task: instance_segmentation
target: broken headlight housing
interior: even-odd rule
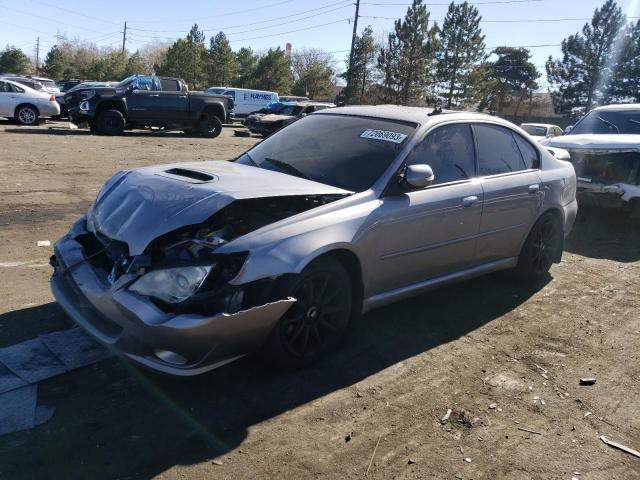
[[[133,283],[128,289],[144,296],[154,297],[167,303],[174,304],[182,302],[191,297],[200,287],[215,266],[188,266],[184,267],[154,270],[148,272]]]

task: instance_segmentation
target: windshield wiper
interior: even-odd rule
[[[309,180],[310,178],[295,167],[283,161],[267,157],[265,157],[264,160],[280,168],[285,171],[282,173],[288,173],[295,176],[305,179]]]
[[[609,121],[599,116],[596,117],[596,118],[609,126],[615,129],[617,134],[621,133],[619,131],[619,129],[616,125]]]

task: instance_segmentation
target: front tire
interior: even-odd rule
[[[564,236],[561,222],[555,214],[548,212],[541,216],[532,229],[527,238],[520,254],[516,270],[517,276],[524,280],[534,281],[542,279],[546,277],[552,264],[560,259],[563,247],[563,240]]]
[[[16,122],[20,125],[29,126],[33,126],[39,124],[39,114],[38,110],[34,107],[30,105],[20,105],[16,110],[15,114],[15,118]]]
[[[198,124],[198,130],[201,136],[207,138],[215,138],[221,134],[222,130],[222,121],[218,117],[214,115],[209,113],[202,114],[202,116]]]
[[[96,120],[95,124],[97,132],[107,135],[115,136],[120,135],[123,133],[126,126],[126,122],[124,117],[120,111],[113,109],[101,111]]]
[[[281,279],[274,292],[274,299],[293,297],[298,300],[280,320],[271,333],[264,350],[265,356],[270,363],[282,368],[298,368],[311,364],[335,347],[344,336],[348,326],[353,306],[352,285],[348,274],[339,262],[330,258],[316,260],[309,265],[298,275],[289,275]]]

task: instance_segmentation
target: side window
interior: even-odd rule
[[[527,168],[514,138],[510,130],[501,126],[486,124],[474,124],[473,126],[478,152],[479,174],[483,176],[495,175],[523,170]]]
[[[539,168],[539,155],[537,150],[527,141],[519,135],[512,132],[512,134],[515,139],[524,160],[527,169],[535,169]]]
[[[138,90],[155,90],[153,78],[148,76],[141,76],[136,79],[136,85],[135,89]]]
[[[427,137],[408,155],[406,165],[421,164],[429,164],[435,175],[434,184],[439,184],[469,179],[475,176],[475,156],[473,139],[470,124],[451,124],[439,127],[428,133]]]
[[[235,102],[235,93],[237,92],[230,90],[223,92],[223,95],[227,95],[232,97]]]
[[[160,81],[162,91],[172,92],[179,91],[180,89],[179,83],[177,80],[169,79],[159,79]]]
[[[18,93],[24,93],[25,91],[24,89],[18,86],[14,85],[10,87],[14,88],[13,89],[13,92]]]
[[[12,91],[11,85],[5,82],[0,81],[0,93],[11,93]]]

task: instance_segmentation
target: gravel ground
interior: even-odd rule
[[[0,479],[296,478],[563,479],[640,479],[640,459],[605,445],[599,435],[640,450],[640,226],[612,213],[582,210],[561,264],[554,266],[547,281],[532,286],[515,283],[504,273],[490,275],[379,309],[367,315],[339,353],[307,370],[295,372],[271,371],[251,357],[196,378],[176,379],[143,373],[117,357],[40,383],[38,403],[56,408],[53,419],[33,429],[0,437]],[[48,284],[50,247],[36,247],[37,240],[57,240],[86,209],[103,182],[118,169],[170,162],[233,158],[259,139],[234,137],[232,127],[213,140],[137,131],[118,138],[94,136],[58,122],[27,129],[0,122],[0,346],[5,346],[72,325],[53,300]],[[594,386],[579,386],[579,377],[596,376]]]

